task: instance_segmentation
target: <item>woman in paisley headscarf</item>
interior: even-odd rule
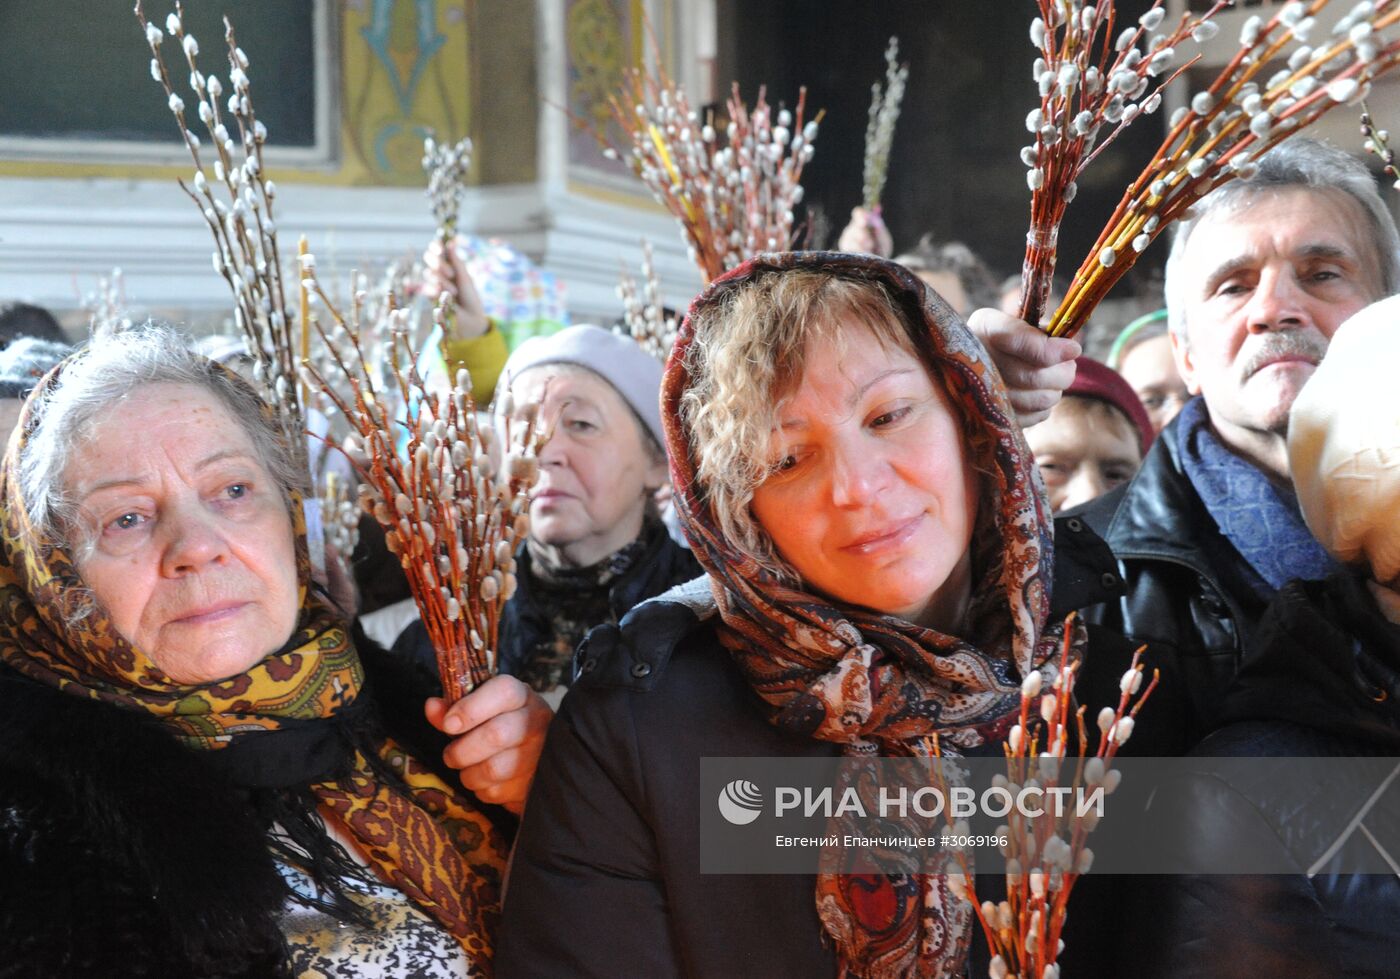
[[[269,411],[246,382],[184,348],[175,333],[150,327],[98,342],[56,367],[32,394],[4,457],[0,586],[0,963],[32,975],[307,976],[473,976],[490,974],[500,889],[511,817],[465,792],[441,759],[449,741],[427,724],[420,686],[382,651],[359,643],[345,614],[310,579],[297,473]],[[512,719],[498,712],[493,737],[499,737]]]
[[[1005,738],[1027,674],[1055,675],[1063,629],[1050,610],[1051,515],[1043,490],[1000,379],[983,351],[948,305],[899,265],[873,258],[811,253],[761,257],[720,278],[694,302],[668,365],[661,401],[676,499],[686,534],[709,577],[637,607],[618,628],[595,629],[579,652],[581,674],[552,725],[513,858],[501,933],[499,968],[508,975],[960,976],[973,928],[971,912],[939,874],[778,876],[701,874],[699,816],[716,802],[699,798],[701,757],[925,756],[935,734],[948,752],[972,751]],[[1085,638],[1076,626],[1071,656],[1078,658]]]

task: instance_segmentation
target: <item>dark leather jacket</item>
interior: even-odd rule
[[[1182,467],[1177,451],[1176,419],[1168,425],[1154,443],[1137,475],[1128,484],[1065,515],[1070,520],[1081,520],[1103,538],[1118,561],[1123,587],[1119,599],[1084,609],[1087,620],[1149,646],[1149,659],[1163,670],[1165,685],[1176,686],[1183,700],[1178,754],[1190,749],[1216,725],[1222,695],[1236,672],[1243,650],[1247,649],[1266,606],[1245,583],[1245,561],[1221,533]]]
[[[1257,641],[1224,699],[1223,714],[1230,722],[1205,740],[1192,755],[1204,757],[1331,757],[1324,785],[1309,779],[1260,779],[1223,785],[1203,762],[1202,774],[1158,790],[1159,812],[1148,814],[1188,842],[1187,861],[1204,867],[1219,866],[1218,856],[1238,847],[1271,848],[1270,864],[1293,872],[1254,876],[1177,876],[1136,880],[1128,919],[1138,934],[1121,966],[1149,979],[1183,976],[1223,979],[1263,976],[1312,978],[1400,976],[1393,932],[1400,917],[1400,873],[1344,873],[1346,866],[1396,866],[1400,849],[1400,706],[1400,627],[1386,621],[1359,579],[1340,574],[1322,582],[1293,582],[1278,592],[1261,625]],[[1385,757],[1381,765],[1353,766],[1346,759]]]

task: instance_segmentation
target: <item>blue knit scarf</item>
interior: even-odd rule
[[[1321,580],[1341,567],[1314,538],[1304,522],[1298,502],[1291,491],[1281,489],[1258,468],[1226,448],[1212,430],[1203,398],[1195,397],[1182,410],[1176,429],[1178,454],[1184,470],[1220,530],[1258,576],[1252,584],[1262,601],[1270,601],[1273,593],[1292,579]]]

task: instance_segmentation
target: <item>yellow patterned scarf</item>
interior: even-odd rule
[[[300,500],[292,500],[302,607],[298,628],[283,647],[246,672],[217,682],[187,687],[170,682],[146,655],[118,635],[100,607],[73,625],[70,612],[85,589],[68,552],[34,528],[18,489],[17,462],[28,433],[34,400],[53,383],[56,371],[35,391],[12,437],[0,471],[0,499],[4,507],[0,530],[0,660],[19,673],[63,692],[158,716],[176,738],[193,750],[216,751],[292,724],[327,720],[352,706],[363,688],[363,669],[344,622],[332,608],[308,589],[309,566]],[[469,796],[444,781],[387,736],[370,742],[373,761],[357,748],[350,769],[308,787],[325,812],[338,821],[376,872],[434,918],[462,944],[477,974],[489,974],[507,843]],[[394,772],[398,784],[390,784],[378,772]]]

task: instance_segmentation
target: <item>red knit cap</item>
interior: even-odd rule
[[[1077,370],[1075,379],[1065,394],[1097,399],[1115,407],[1127,417],[1138,430],[1141,449],[1145,456],[1155,434],[1149,417],[1139,397],[1119,373],[1102,363],[1086,357],[1080,357],[1075,361]]]

